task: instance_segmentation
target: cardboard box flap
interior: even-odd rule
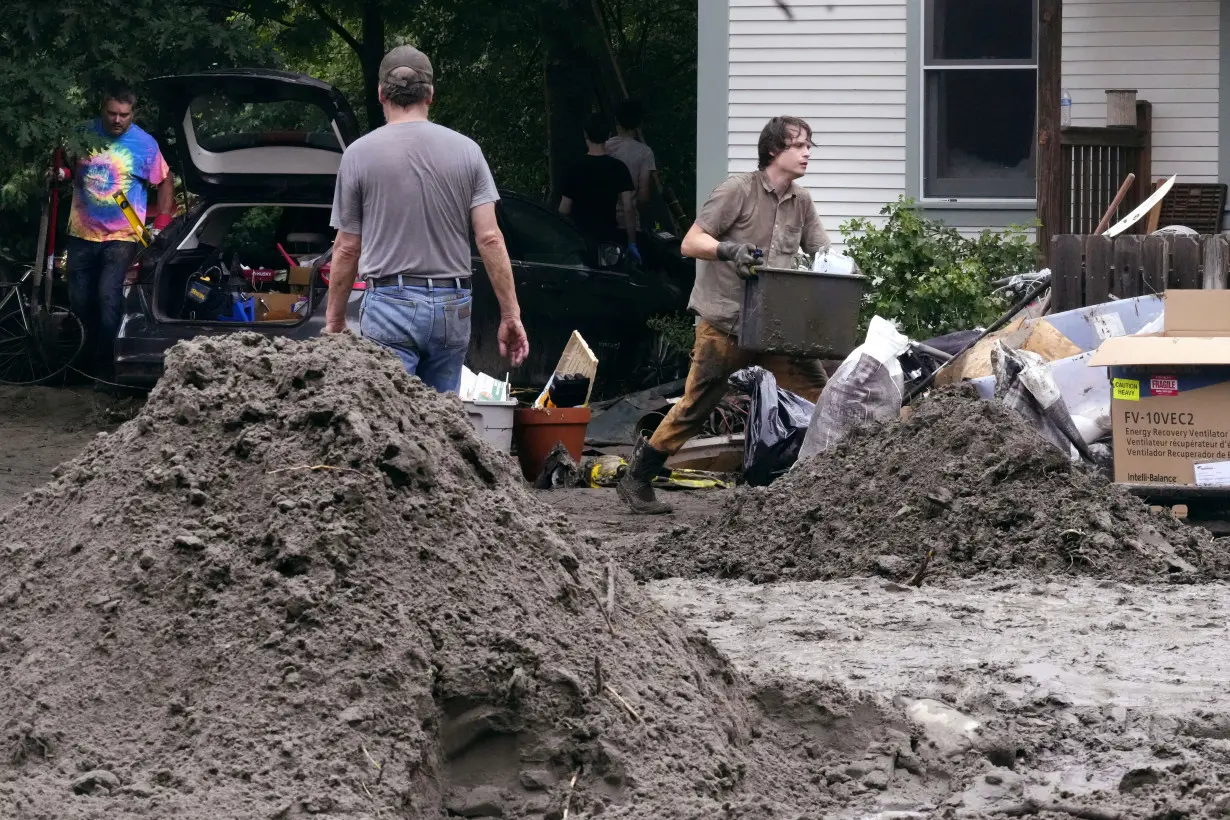
[[[1102,343],[1089,362],[1089,366],[1194,365],[1230,365],[1230,336],[1214,337],[1178,337],[1146,335],[1111,338]]]
[[[1192,290],[1174,289],[1164,291],[1164,332],[1166,336],[1205,337],[1230,336],[1230,290]]]

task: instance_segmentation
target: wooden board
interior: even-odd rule
[[[589,380],[589,385],[583,406],[588,406],[592,392],[598,365],[598,359],[578,331],[574,330],[552,374],[577,374],[587,376]],[[543,391],[535,402],[535,406],[540,407],[545,406],[548,395],[549,384]]]
[[[1165,236],[1147,236],[1142,239],[1142,264],[1143,270],[1142,295],[1163,293],[1166,288],[1169,276],[1170,252],[1170,245]]]
[[[1073,235],[1064,235],[1053,238],[1049,263],[1052,270],[1052,306],[1050,312],[1055,313],[1068,311],[1084,306],[1084,276],[1083,265],[1084,243],[1081,237]]]
[[[1110,238],[1103,236],[1092,236],[1087,240],[1086,251],[1085,280],[1085,305],[1094,305],[1108,302],[1111,290],[1111,277],[1114,265],[1114,245]]]
[[[1125,234],[1116,238],[1114,256],[1115,274],[1111,292],[1117,299],[1128,299],[1141,295],[1141,271],[1142,265],[1140,237]]]
[[[1202,288],[1201,269],[1201,246],[1195,237],[1187,236],[1174,237],[1171,246],[1172,260],[1169,286],[1178,289],[1198,289]]]

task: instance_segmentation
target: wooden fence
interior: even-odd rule
[[[1103,303],[1115,298],[1121,299],[1162,292],[1166,289],[1227,289],[1230,270],[1230,243],[1226,236],[1141,236],[1122,235],[1112,239],[1104,236],[1062,235],[1052,238],[1050,259],[1052,304],[1055,312]]]

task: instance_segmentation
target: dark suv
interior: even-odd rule
[[[335,178],[343,149],[360,135],[354,113],[337,88],[307,76],[269,70],[233,69],[159,78],[148,83],[160,109],[159,133],[175,171],[197,200],[188,212],[166,228],[140,258],[135,282],[126,288],[125,312],[115,347],[117,379],[126,384],[150,384],[161,375],[164,351],[178,340],[242,329],[302,339],[322,332],[333,229],[328,226]],[[515,383],[540,384],[546,381],[573,329],[579,331],[600,359],[596,397],[648,385],[662,378],[662,345],[645,323],[652,315],[684,311],[694,275],[692,263],[679,254],[679,239],[668,235],[651,236],[643,243],[644,265],[633,264],[619,246],[600,243],[583,235],[568,220],[530,198],[503,191],[496,211],[508,245],[532,357],[511,375]],[[472,258],[475,304],[472,341],[467,363],[472,369],[502,376],[508,368],[497,349],[498,306],[476,249]],[[356,333],[362,283],[352,291],[348,316]]]

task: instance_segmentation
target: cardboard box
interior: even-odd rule
[[[305,266],[297,266],[288,268],[288,273],[287,280],[289,285],[297,287],[307,287],[311,285],[312,281],[312,268]]]
[[[1107,367],[1112,387],[1111,410],[1116,482],[1173,486],[1224,486],[1230,490],[1230,291],[1167,290],[1164,295],[1164,328],[1161,334],[1118,337],[1103,342],[1088,364]]]
[[[253,294],[256,301],[256,322],[275,321],[283,321],[297,319],[307,312],[308,298],[302,294],[269,292],[265,293]]]

